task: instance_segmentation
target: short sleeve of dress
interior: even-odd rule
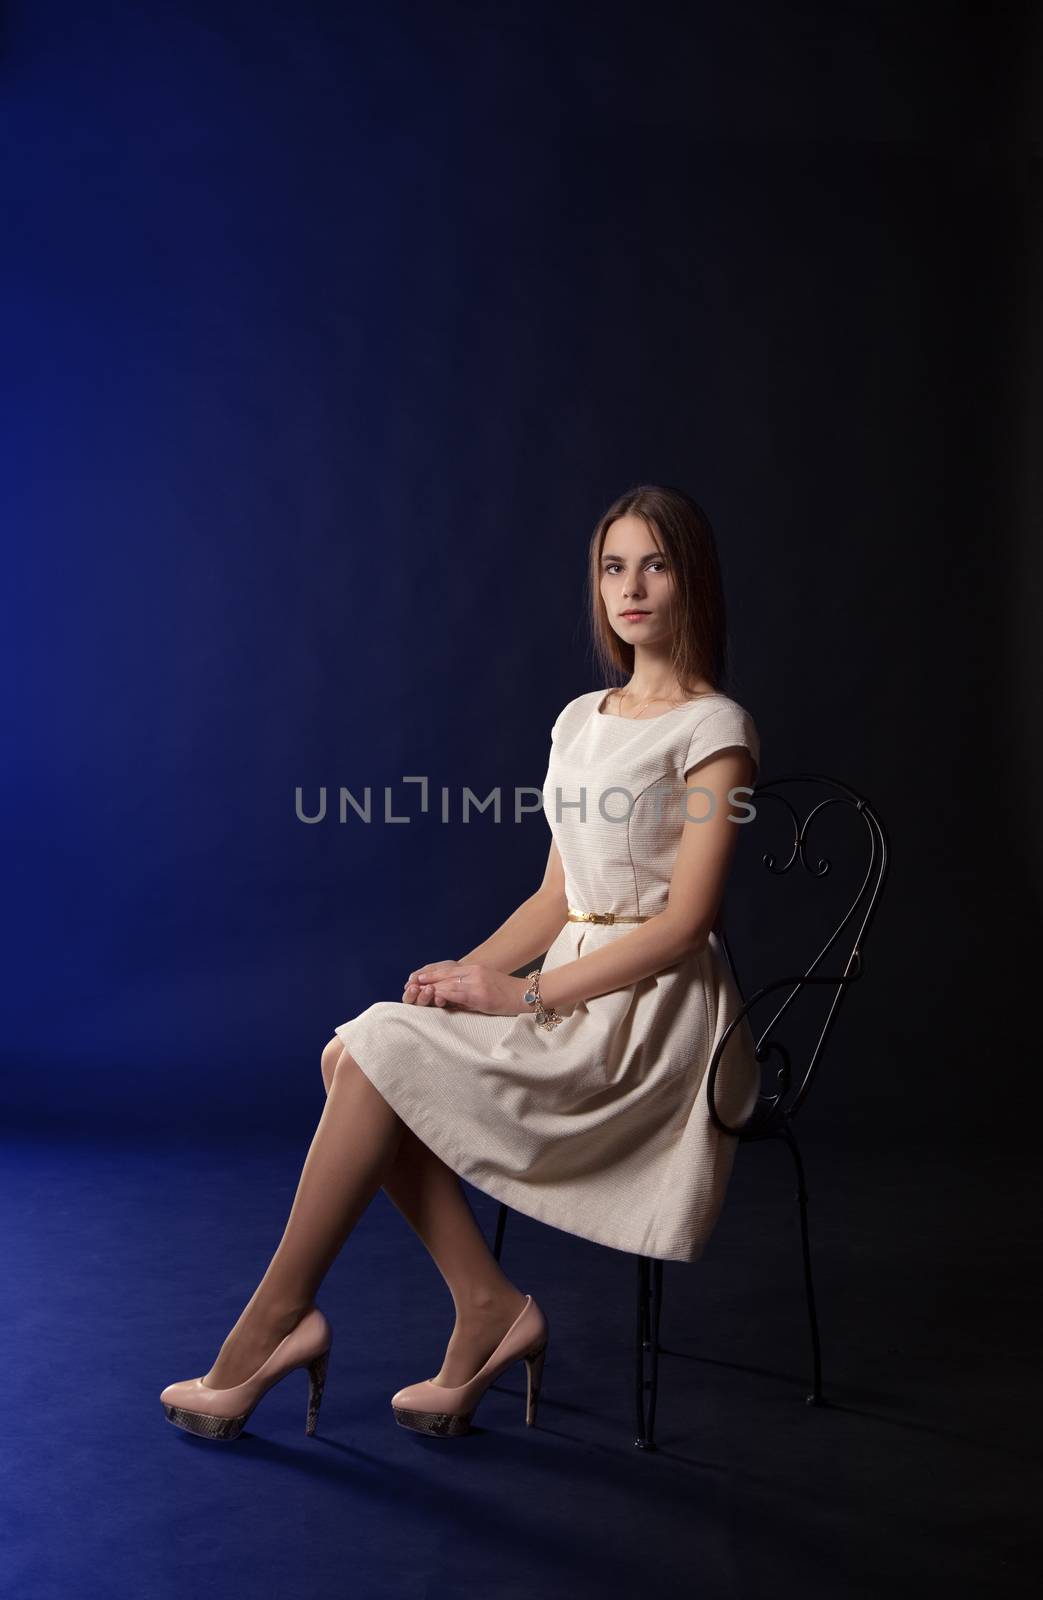
[[[693,768],[710,757],[729,749],[742,748],[750,754],[754,763],[753,782],[758,780],[760,769],[760,740],[751,716],[738,704],[729,704],[712,711],[701,719],[691,734],[682,769],[687,778]]]
[[[552,725],[550,735],[552,744],[556,741],[561,732],[567,716],[573,707],[577,705],[577,700],[573,699],[567,702],[558,713]]]

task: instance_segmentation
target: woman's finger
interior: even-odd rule
[[[460,963],[450,960],[445,960],[422,964],[408,974],[408,981],[431,981],[445,976],[453,971]]]

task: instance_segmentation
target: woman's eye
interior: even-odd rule
[[[663,568],[666,566],[666,562],[661,558],[657,558],[646,564],[646,570],[656,567]],[[606,574],[610,574],[620,566],[620,563],[607,563],[604,570]]]

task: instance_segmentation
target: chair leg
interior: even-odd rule
[[[663,1264],[662,1260],[640,1256],[637,1261],[638,1275],[635,1391],[637,1428],[636,1447],[655,1451],[654,1430],[658,1388],[658,1367],[660,1316],[662,1296]],[[498,1211],[493,1253],[496,1260],[500,1260],[508,1207],[502,1201]],[[645,1376],[645,1352],[649,1354],[649,1375]]]
[[[499,1206],[493,1251],[494,1258],[499,1262],[501,1257],[501,1250],[508,1209],[506,1203],[501,1202]]]
[[[805,1288],[813,1354],[813,1390],[805,1397],[808,1405],[824,1405],[822,1389],[821,1350],[812,1276],[808,1224],[808,1198],[803,1165],[795,1137],[790,1127],[785,1125],[781,1134],[790,1150],[794,1163],[798,1181],[797,1198],[799,1203]]]
[[[639,1449],[655,1450],[654,1429],[658,1384],[659,1329],[662,1292],[662,1261],[639,1256],[638,1260],[635,1368],[635,1393],[637,1433],[634,1443]],[[645,1376],[645,1351],[649,1351],[649,1377]]]

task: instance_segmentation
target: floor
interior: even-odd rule
[[[299,1139],[251,1134],[239,1148],[201,1138],[21,1128],[3,1143],[7,1305],[0,1332],[5,1382],[0,1586],[20,1600],[161,1600],[233,1595],[418,1600],[631,1596],[852,1597],[1025,1595],[1038,1592],[1041,1467],[1037,1390],[1039,1285],[1030,1176],[1004,1157],[954,1149],[943,1155],[830,1130],[824,1121],[803,1130],[828,1405],[809,1408],[810,1365],[792,1171],[779,1143],[740,1148],[727,1209],[701,1263],[665,1265],[656,1452],[635,1450],[632,1384],[635,1262],[511,1212],[502,1255],[506,1271],[545,1308],[551,1330],[537,1427],[524,1427],[524,1366],[511,1368],[481,1402],[470,1437],[427,1440],[395,1426],[387,1400],[396,1388],[436,1371],[452,1319],[448,1293],[425,1251],[381,1193],[349,1240],[318,1299],[334,1325],[334,1344],[318,1434],[305,1437],[306,1376],[297,1372],[263,1399],[241,1439],[225,1445],[190,1437],[166,1422],[157,1395],[166,1382],[206,1371],[277,1243],[305,1149]],[[491,1240],[497,1203],[468,1186],[467,1195]]]

